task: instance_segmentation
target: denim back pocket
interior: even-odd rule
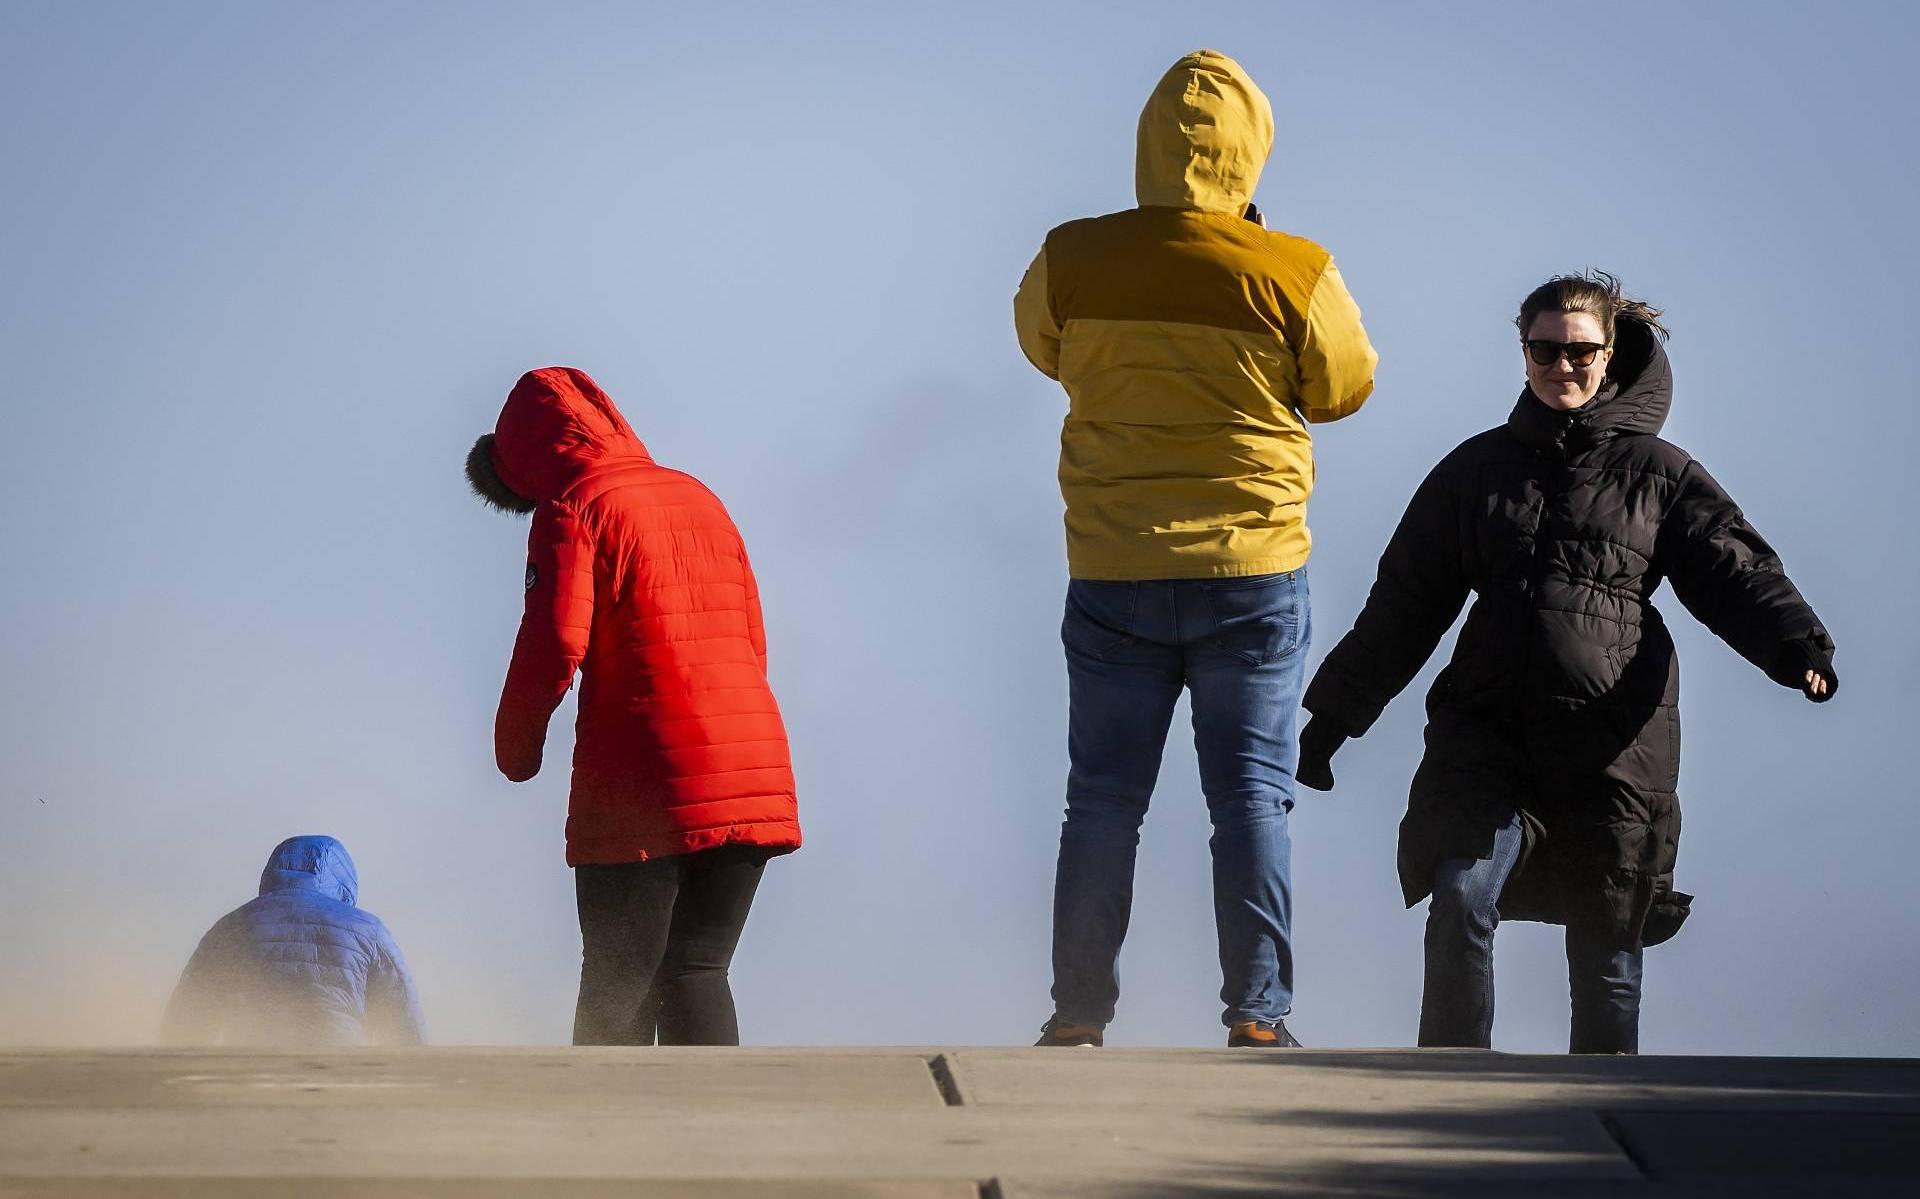
[[[1131,639],[1139,584],[1133,582],[1101,581],[1070,579],[1062,628],[1062,642],[1070,649],[1103,659]]]
[[[1219,648],[1257,667],[1290,654],[1300,645],[1304,623],[1301,608],[1302,585],[1299,571],[1204,581],[1202,590],[1216,626],[1212,639]]]

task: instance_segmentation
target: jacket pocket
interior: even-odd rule
[[[1643,929],[1641,943],[1646,946],[1662,944],[1676,934],[1688,916],[1693,898],[1691,894],[1670,890],[1656,897],[1648,913]]]

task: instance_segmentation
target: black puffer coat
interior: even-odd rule
[[[1687,453],[1657,437],[1672,402],[1671,372],[1664,350],[1646,324],[1621,319],[1609,381],[1595,399],[1572,413],[1553,411],[1525,390],[1505,424],[1469,439],[1443,459],[1420,486],[1381,559],[1377,580],[1358,619],[1316,673],[1303,706],[1347,735],[1360,736],[1419,671],[1472,592],[1476,596],[1449,664],[1429,693],[1426,750],[1400,831],[1398,870],[1408,907],[1430,894],[1435,864],[1450,857],[1488,857],[1496,825],[1516,808],[1525,817],[1528,850],[1499,901],[1502,917],[1611,927],[1619,944],[1655,944],[1676,932],[1691,897],[1672,891],[1681,817],[1676,792],[1679,756],[1678,663],[1672,641],[1651,599],[1664,578],[1693,616],[1779,682],[1797,686],[1781,663],[1785,643],[1803,639],[1830,653],[1832,642],[1767,545],[1722,488]]]

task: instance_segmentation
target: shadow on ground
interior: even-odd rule
[[[1193,1160],[1191,1173],[1104,1185],[1099,1194],[1134,1199],[1191,1199],[1258,1194],[1298,1196],[1372,1195],[1396,1199],[1450,1195],[1659,1196],[1725,1195],[1854,1197],[1920,1195],[1920,1060],[1519,1057],[1476,1051],[1430,1053],[1410,1062],[1406,1052],[1235,1056],[1236,1069],[1275,1071],[1278,1087],[1288,1066],[1375,1076],[1383,1090],[1406,1095],[1409,1082],[1485,1083],[1489,1100],[1461,1102],[1457,1085],[1426,1103],[1368,1111],[1293,1106],[1267,1113],[1220,1112],[1211,1116],[1294,1138],[1325,1138],[1335,1160],[1261,1168]]]

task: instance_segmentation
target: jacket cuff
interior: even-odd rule
[[[1311,682],[1301,705],[1315,719],[1351,739],[1364,736],[1380,714],[1380,709],[1370,707],[1337,675],[1328,674],[1324,668]]]

